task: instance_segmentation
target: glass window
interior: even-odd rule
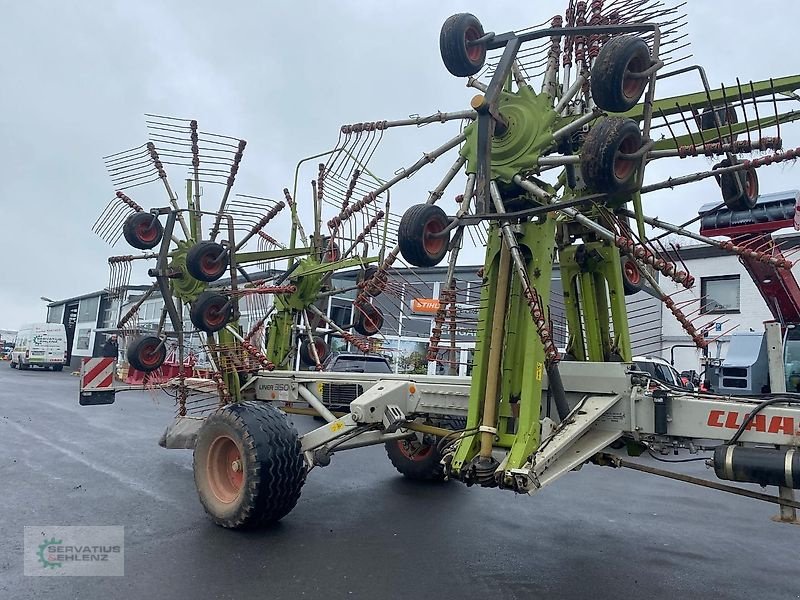
[[[76,344],[76,350],[89,350],[89,345],[91,329],[78,329]]]
[[[701,312],[704,314],[715,313],[738,313],[740,310],[740,279],[739,275],[732,275],[728,276],[708,277],[701,279],[701,293],[702,299]]]
[[[49,307],[48,310],[47,323],[63,323],[63,317],[64,305],[60,303],[60,305]]]
[[[80,301],[78,318],[78,322],[91,322],[96,323],[98,310],[99,298],[97,295],[89,298],[85,298]]]

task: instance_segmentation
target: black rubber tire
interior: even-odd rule
[[[450,235],[431,239],[430,234],[440,232],[448,226],[449,220],[444,211],[436,205],[424,204],[419,204],[411,207],[404,213],[398,228],[398,241],[403,258],[413,266],[422,267],[431,267],[437,265],[447,254]]]
[[[592,68],[590,79],[592,97],[596,105],[603,110],[614,113],[624,113],[634,107],[639,101],[646,88],[648,79],[632,79],[626,74],[645,72],[652,64],[648,45],[641,37],[626,35],[613,38],[602,46]]]
[[[331,241],[330,237],[324,236],[322,242],[322,251],[321,262],[326,263],[335,262],[341,259],[341,251],[338,245],[335,241]]]
[[[10,360],[9,363],[10,368],[15,369],[16,369],[17,364]]]
[[[229,301],[228,297],[220,293],[212,291],[205,291],[199,295],[197,299],[193,302],[190,311],[190,320],[198,329],[207,333],[213,333],[222,329],[229,323],[232,317],[232,305],[225,309]]]
[[[30,365],[28,364],[26,364],[20,361],[18,364],[18,369],[21,370],[28,370],[30,369]]]
[[[202,425],[198,434],[193,457],[194,478],[200,501],[206,512],[217,525],[232,529],[251,528],[277,522],[291,511],[299,499],[306,474],[298,433],[285,414],[270,404],[256,400],[227,405],[209,416]],[[214,440],[228,438],[233,441],[240,454],[243,477],[241,488],[230,502],[216,495],[208,475],[210,455]]]
[[[147,373],[157,370],[163,363],[166,358],[167,351],[166,346],[159,337],[153,336],[141,336],[134,339],[128,346],[126,350],[127,361],[131,367],[139,371]]]
[[[378,308],[373,305],[368,303],[355,305],[355,321],[353,328],[360,334],[368,337],[378,334],[384,323],[384,317]]]
[[[721,188],[723,200],[728,208],[735,211],[748,210],[754,208],[757,202],[759,193],[759,185],[757,173],[755,169],[748,169],[741,171],[724,173],[717,177],[717,181]],[[715,165],[714,169],[727,167],[731,166],[729,161],[726,159]],[[737,176],[741,182],[744,193],[740,193],[737,187],[736,180]]]
[[[308,337],[303,337],[298,352],[301,363],[307,366],[317,366],[313,356],[310,343]],[[316,347],[320,363],[324,363],[330,352],[330,348],[326,341],[321,336],[314,336],[313,340]]]
[[[357,283],[360,284],[367,281],[372,280],[370,283],[364,286],[364,292],[371,297],[377,297],[382,293],[384,285],[383,282],[373,278],[378,271],[378,266],[371,265],[360,271],[357,277]]]
[[[643,277],[635,260],[629,256],[625,255],[621,257],[621,264],[623,287],[625,296],[633,295],[641,291],[644,287]]]
[[[639,160],[626,160],[617,157],[617,152],[632,154],[641,148],[642,139],[638,124],[634,120],[617,117],[608,117],[595,124],[587,135],[580,153],[581,173],[587,187],[596,192],[613,194],[626,190],[637,175]]]
[[[467,42],[482,37],[484,33],[483,26],[477,18],[470,13],[458,13],[448,18],[444,23],[440,32],[440,52],[444,65],[451,74],[458,77],[466,77],[474,75],[479,72],[485,63],[486,55],[486,45],[482,44],[467,47]]]
[[[188,251],[186,259],[186,265],[188,273],[195,279],[206,282],[212,282],[217,280],[225,274],[228,269],[229,263],[229,256],[226,250],[221,244],[210,241],[203,241],[196,244]]]
[[[124,222],[123,227],[123,235],[127,242],[136,249],[145,250],[151,249],[158,245],[161,241],[163,236],[163,227],[157,217],[147,212],[135,212],[128,216]]]
[[[444,477],[444,469],[441,463],[441,456],[438,450],[438,444],[442,438],[435,438],[436,444],[421,445],[415,437],[410,440],[399,440],[385,443],[386,452],[392,464],[399,473],[410,479],[424,481],[442,481]],[[466,428],[466,417],[445,417],[434,421],[436,426],[457,431]],[[416,453],[417,458],[413,460],[410,456],[416,452],[427,452],[422,456]]]
[[[735,134],[731,137],[727,129],[728,124],[734,124],[738,123],[738,119],[736,111],[734,107],[721,107],[714,109],[707,107],[702,112],[699,119],[699,127],[701,131],[712,130],[716,133],[715,113],[719,116],[720,124],[720,133],[722,133],[722,142],[727,143],[737,140],[738,134]],[[720,138],[706,138],[704,142],[711,143],[718,142]]]
[[[59,372],[63,371],[63,365],[56,365],[52,367],[53,371]]]

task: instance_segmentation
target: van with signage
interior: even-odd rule
[[[45,368],[51,368],[55,371],[61,371],[66,363],[67,351],[67,338],[64,325],[56,323],[42,323],[23,326],[17,333],[14,347],[11,353],[10,368],[28,369],[33,366]]]

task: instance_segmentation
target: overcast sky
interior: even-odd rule
[[[466,108],[474,91],[446,72],[439,57],[438,36],[441,24],[452,12],[476,12],[487,30],[501,32],[539,23],[564,10],[567,0],[527,2],[496,0],[490,3],[410,1],[402,2],[355,1],[229,2],[83,1],[4,1],[0,31],[2,91],[0,98],[0,206],[2,210],[2,244],[0,248],[0,328],[16,328],[24,322],[45,320],[45,306],[39,296],[60,299],[106,287],[108,256],[128,249],[111,249],[91,232],[91,225],[114,193],[100,157],[145,142],[144,112],[197,118],[203,130],[241,136],[249,141],[236,191],[275,197],[291,182],[297,159],[333,147],[340,124]],[[705,66],[713,84],[788,75],[798,71],[794,48],[799,11],[795,3],[763,0],[755,4],[691,1],[688,30],[695,61]],[[385,177],[450,137],[452,130],[435,125],[386,137],[377,163]],[[710,182],[647,198],[648,212],[679,222],[692,217],[701,204],[718,199],[717,187]],[[395,196],[395,208],[420,202],[453,160],[446,157]],[[759,170],[762,192],[798,188],[797,167],[781,165]],[[688,169],[677,159],[650,172],[651,180]],[[800,146],[797,126],[782,130],[786,148]],[[670,92],[695,91],[694,81],[686,80],[664,87]],[[146,191],[144,206],[163,204],[161,189]]]

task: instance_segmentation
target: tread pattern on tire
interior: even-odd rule
[[[241,505],[234,515],[229,518],[221,518],[210,512],[200,495],[201,502],[214,522],[224,527],[234,529],[258,526],[276,522],[288,514],[296,505],[306,478],[306,472],[298,433],[285,414],[266,402],[248,401],[227,406],[208,417],[205,425],[221,422],[241,433],[244,452],[243,459],[247,472]],[[194,461],[197,466],[197,448],[204,449],[203,428],[198,436]],[[195,479],[197,483],[197,468],[195,468]]]
[[[622,191],[636,174],[636,170],[624,181],[617,180],[614,169],[616,153],[622,140],[630,135],[639,134],[639,146],[641,142],[641,132],[637,123],[632,120],[619,117],[608,117],[595,124],[587,135],[582,147],[580,155],[581,165],[581,173],[587,186],[600,193],[612,193]]]
[[[473,61],[466,53],[464,34],[469,28],[473,28],[482,36],[484,32],[480,21],[472,13],[459,13],[449,17],[442,26],[440,33],[440,55],[447,70],[456,77],[465,77],[474,75],[479,72],[485,62],[486,56],[485,44],[479,60]]]
[[[624,35],[613,38],[602,46],[592,68],[590,79],[592,96],[597,106],[603,110],[614,113],[625,113],[637,104],[646,86],[642,86],[642,91],[634,101],[623,94],[623,83],[626,70],[631,61],[637,58],[649,64],[651,60],[649,48],[642,38],[632,35]]]

